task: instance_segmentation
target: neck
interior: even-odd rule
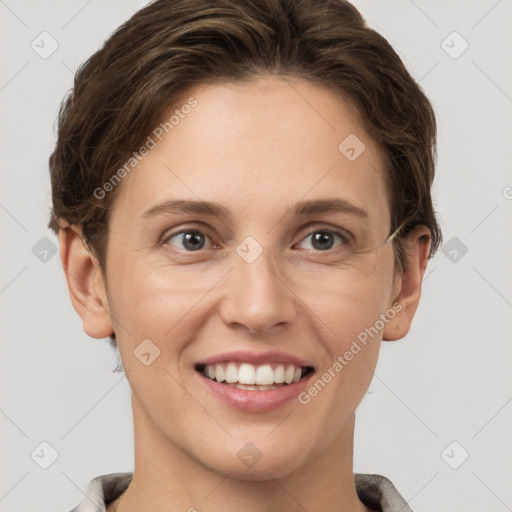
[[[326,450],[291,472],[276,479],[268,472],[268,480],[240,480],[213,470],[183,451],[160,432],[145,414],[136,400],[132,399],[134,416],[135,466],[131,483],[123,495],[108,507],[108,512],[132,512],[151,509],[163,512],[187,511],[192,512],[204,511],[219,512],[233,509],[233,504],[245,512],[268,512],[278,510],[289,512],[318,511],[355,512],[366,512],[371,511],[363,505],[356,493],[352,468],[353,456],[354,414],[346,421],[335,440]]]

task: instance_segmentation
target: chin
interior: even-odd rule
[[[209,461],[202,460],[201,463],[210,470],[240,481],[266,481],[276,478],[281,478],[299,469],[305,462],[305,458],[303,454],[303,448],[298,447],[289,453],[285,453],[281,450],[273,448],[259,450],[249,442],[239,450],[230,455],[223,452],[221,456],[213,454]]]

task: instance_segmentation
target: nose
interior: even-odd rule
[[[270,250],[263,250],[254,261],[238,254],[234,255],[234,267],[229,273],[224,287],[225,292],[220,309],[220,313],[223,320],[227,325],[242,325],[252,333],[263,333],[276,326],[283,326],[292,322],[297,312],[297,298],[291,289],[291,285],[275,263]]]

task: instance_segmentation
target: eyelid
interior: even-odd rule
[[[321,254],[331,255],[344,249],[351,245],[352,239],[351,235],[343,229],[328,227],[322,226],[324,227],[314,227],[308,228],[306,236],[301,236],[300,240],[294,246],[301,244],[309,238],[315,233],[322,232],[326,232],[331,233],[342,242],[338,247],[333,248],[323,251],[312,251]]]
[[[352,240],[354,237],[351,232],[346,229],[339,226],[331,225],[325,222],[312,222],[303,227],[300,232],[307,231],[309,236],[312,232],[321,231],[331,231],[339,234],[343,236],[348,240]]]
[[[324,222],[314,221],[302,227],[299,233],[302,234],[300,239],[294,245],[302,242],[314,233],[321,231],[328,231],[345,239],[346,244],[350,244],[354,238],[352,234],[347,230],[338,226],[334,226]],[[200,224],[208,229],[185,225],[176,231],[172,231],[172,228],[166,231],[161,237],[159,244],[164,245],[171,245],[166,243],[169,239],[186,232],[197,231],[209,238],[212,244],[216,244],[215,239],[206,232],[211,228],[208,224],[198,221],[195,224]],[[333,252],[333,250],[329,250],[327,251],[317,251],[320,252]],[[195,252],[193,251],[183,251],[192,254]],[[203,251],[199,250],[198,253]]]
[[[195,224],[199,224],[202,226],[200,227],[186,225],[180,228],[176,227],[167,229],[160,237],[158,241],[158,245],[164,244],[168,239],[184,232],[193,231],[197,231],[208,236],[211,240],[213,238],[206,232],[212,229],[208,224],[200,221],[196,221]],[[178,229],[175,231],[173,230]]]

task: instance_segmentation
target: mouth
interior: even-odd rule
[[[313,366],[301,366],[285,362],[257,364],[258,365],[237,361],[227,361],[211,364],[199,363],[195,365],[195,370],[208,379],[221,384],[237,389],[249,391],[266,391],[283,388],[300,381],[314,371]]]

